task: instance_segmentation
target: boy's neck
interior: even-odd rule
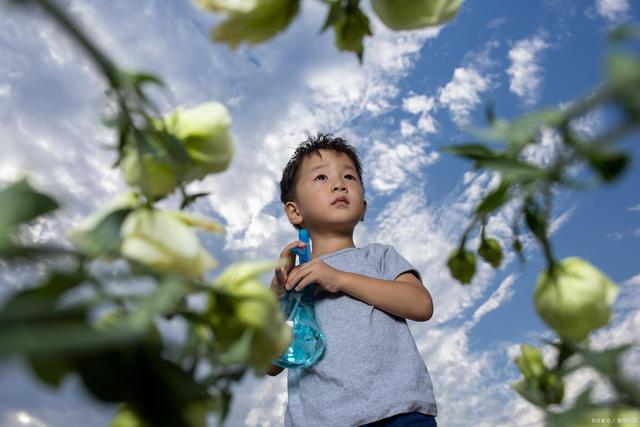
[[[311,235],[312,245],[312,258],[316,258],[342,249],[355,247],[352,234],[347,235],[328,233],[313,232]]]

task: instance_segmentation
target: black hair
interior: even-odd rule
[[[336,152],[346,154],[352,161],[356,169],[357,174],[362,186],[364,195],[364,182],[362,178],[362,166],[356,149],[342,138],[335,137],[331,134],[324,134],[319,132],[315,137],[311,136],[305,141],[301,142],[288,162],[284,169],[280,183],[280,187],[281,193],[280,198],[283,204],[294,200],[295,196],[294,190],[298,171],[304,159],[312,154],[317,152],[322,149],[332,150]]]

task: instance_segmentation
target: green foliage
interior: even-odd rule
[[[363,40],[367,36],[371,36],[372,34],[368,17],[363,13],[359,6],[359,0],[350,0],[342,1],[338,0],[328,1],[330,6],[326,21],[322,29],[324,31],[331,26],[334,28],[336,46],[339,50],[355,52],[361,64],[363,60],[364,48]]]
[[[254,8],[248,8],[228,0],[195,0],[196,4],[203,8],[216,12],[226,12],[229,16],[226,20],[214,28],[211,33],[213,41],[226,43],[232,48],[236,48],[240,43],[257,44],[270,39],[287,28],[298,13],[300,0],[257,0]]]
[[[448,260],[448,266],[452,276],[463,284],[469,284],[475,273],[476,263],[476,259],[474,254],[464,249],[457,249],[453,251]]]
[[[453,251],[448,263],[452,276],[464,285],[473,279],[471,264],[472,254],[463,249],[470,233],[478,223],[482,223],[479,255],[496,269],[500,265],[501,249],[496,240],[485,238],[485,225],[489,216],[512,201],[520,212],[514,219],[512,248],[524,263],[518,223],[523,222],[540,245],[547,261],[547,268],[540,274],[535,291],[535,305],[539,315],[561,338],[560,343],[550,343],[558,348],[556,366],[551,370],[544,365],[539,350],[523,345],[522,354],[514,360],[525,378],[512,385],[522,397],[546,411],[546,426],[581,426],[592,425],[591,417],[625,414],[633,418],[640,407],[640,392],[637,386],[622,376],[619,370],[619,358],[631,345],[625,345],[596,352],[589,349],[587,338],[590,332],[607,324],[610,320],[611,308],[617,292],[616,285],[587,261],[572,257],[557,262],[549,236],[549,228],[553,189],[560,185],[575,189],[590,188],[591,183],[577,182],[566,174],[576,166],[583,165],[590,169],[596,184],[606,185],[617,181],[629,166],[631,157],[614,144],[640,127],[640,57],[637,52],[637,42],[640,38],[640,26],[615,29],[609,38],[615,48],[607,61],[607,80],[587,96],[564,109],[548,109],[530,113],[509,122],[495,117],[492,105],[487,108],[488,128],[470,130],[481,142],[445,147],[446,152],[472,161],[474,169],[485,169],[499,174],[501,182],[480,200],[474,211],[472,221],[463,234],[459,248]],[[561,413],[547,407],[562,402],[564,391],[563,377],[573,371],[585,367],[594,368],[607,377],[617,392],[616,399],[604,405],[591,404],[590,389],[581,394],[572,407]],[[597,108],[611,105],[623,112],[623,120],[599,135],[588,138],[577,134],[572,127],[573,122]],[[531,164],[523,157],[523,150],[540,142],[543,130],[552,130],[559,136],[562,147],[548,165]],[[635,50],[623,50],[636,42]],[[503,149],[496,149],[494,144],[500,144]]]
[[[503,257],[501,247],[498,241],[494,239],[491,238],[487,239],[482,239],[481,244],[478,250],[478,254],[487,262],[492,265],[493,268],[498,268],[500,265]]]
[[[29,184],[25,178],[0,191],[0,205],[2,208],[0,211],[0,245],[5,244],[9,239],[9,234],[15,230],[19,225],[29,222],[37,217],[51,212],[58,208],[58,203],[50,197],[34,190]]]
[[[222,42],[234,49],[244,41],[251,45],[264,42],[286,30],[298,13],[300,0],[257,0],[253,2],[238,2],[231,0],[192,0],[201,8],[217,13],[224,13],[228,18],[212,29],[212,39],[216,42]],[[391,30],[408,30],[440,25],[454,18],[461,4],[461,0],[372,0],[373,11]],[[321,33],[333,26],[335,37],[335,43],[338,50],[354,52],[362,64],[364,52],[364,38],[373,35],[368,17],[360,7],[360,0],[321,0],[328,8],[327,15]]]

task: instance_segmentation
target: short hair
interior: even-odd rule
[[[280,198],[284,206],[288,201],[293,201],[295,196],[294,192],[297,175],[304,159],[312,154],[324,149],[346,154],[352,160],[362,187],[364,195],[364,182],[362,178],[362,166],[356,149],[342,138],[335,137],[331,134],[324,134],[319,132],[315,137],[311,136],[305,141],[301,142],[288,162],[284,169],[280,183],[280,187],[281,193]]]

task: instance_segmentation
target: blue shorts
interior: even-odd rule
[[[429,415],[418,412],[413,412],[409,413],[403,413],[367,424],[359,427],[433,427],[437,427],[436,417],[432,415]]]

